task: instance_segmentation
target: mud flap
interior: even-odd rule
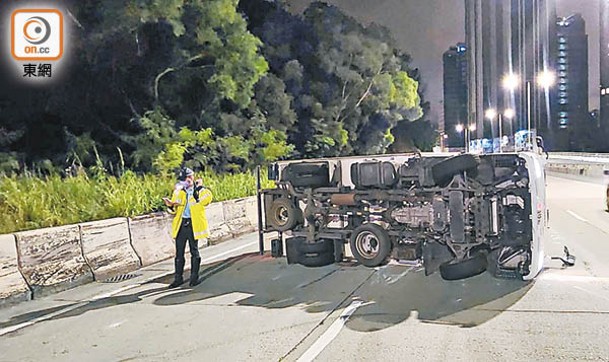
[[[439,266],[454,259],[453,255],[447,247],[438,243],[434,242],[425,242],[423,246],[423,261],[425,269],[425,275],[429,275],[439,270]]]

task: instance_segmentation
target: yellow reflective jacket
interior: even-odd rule
[[[212,199],[212,192],[208,189],[205,188],[199,191],[199,199],[198,203],[192,195],[189,200],[192,225],[195,239],[198,240],[209,236],[208,223],[205,212],[205,207],[211,203]],[[177,202],[180,204],[176,206],[172,212],[170,208],[170,213],[176,213],[172,222],[172,238],[176,239],[180,228],[182,220],[182,215],[186,206],[187,192],[183,189],[176,188],[173,193],[171,200],[173,202]]]

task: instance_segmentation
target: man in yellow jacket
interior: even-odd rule
[[[174,280],[169,286],[169,288],[175,288],[183,284],[183,273],[185,262],[184,258],[186,243],[188,241],[191,254],[191,267],[190,286],[200,285],[199,274],[201,259],[198,247],[198,240],[208,237],[208,224],[205,213],[205,207],[211,203],[212,199],[212,195],[211,191],[203,187],[201,179],[194,180],[194,172],[188,168],[184,168],[180,174],[181,182],[177,183],[171,199],[167,198],[162,199],[169,208],[171,212],[175,214],[172,224],[172,236],[175,240],[176,247],[175,268],[175,273]]]

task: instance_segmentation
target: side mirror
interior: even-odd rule
[[[272,163],[268,165],[267,173],[269,181],[270,180],[277,181],[279,176],[279,168],[277,163]]]
[[[537,136],[536,139],[536,144],[538,151],[539,154],[545,154],[547,160],[548,158],[549,160],[549,155],[547,151],[546,152],[543,139],[541,136]]]
[[[539,136],[537,136],[536,139],[536,143],[537,147],[541,149],[545,149],[544,144],[543,138]]]

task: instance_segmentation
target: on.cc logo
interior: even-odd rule
[[[30,44],[37,45],[41,44],[47,41],[51,34],[51,29],[50,25],[48,21],[42,17],[36,16],[28,18],[23,28],[23,33],[26,39]]]
[[[19,61],[24,61],[59,60],[63,54],[64,39],[63,38],[63,30],[64,26],[62,13],[56,9],[18,9],[12,12],[11,23],[11,51],[13,58]]]

